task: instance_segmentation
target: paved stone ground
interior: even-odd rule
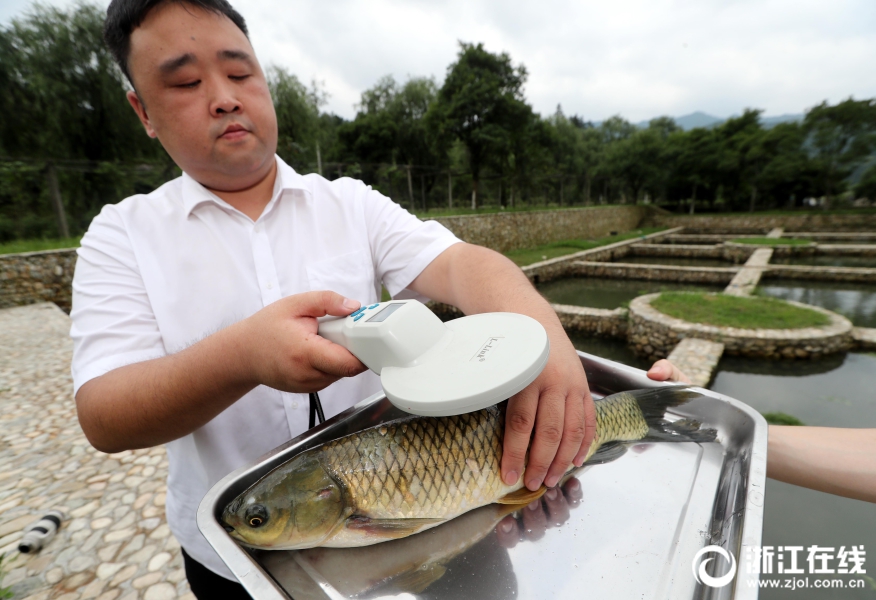
[[[724,344],[707,340],[692,338],[685,338],[674,348],[667,358],[683,372],[688,375],[695,386],[706,387],[711,379],[713,373],[723,353]]]
[[[4,586],[11,587],[15,599],[40,600],[147,600],[194,599],[185,579],[179,545],[166,526],[164,511],[167,459],[163,447],[106,455],[91,448],[77,422],[70,372],[72,344],[69,338],[70,318],[53,304],[47,303],[0,310],[0,554],[6,554]],[[37,554],[19,554],[16,547],[23,528],[52,508],[68,515],[56,537]]]
[[[730,283],[725,289],[723,293],[738,296],[747,296],[751,295],[758,284],[763,273],[763,268],[768,265],[773,253],[773,249],[769,248],[760,248],[754,252],[746,262],[744,266],[736,275]]]

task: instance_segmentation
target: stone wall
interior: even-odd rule
[[[683,338],[692,337],[724,344],[724,352],[728,354],[774,359],[781,358],[816,358],[831,353],[847,351],[853,346],[852,325],[846,318],[821,308],[794,302],[789,303],[823,313],[832,319],[829,325],[819,328],[783,329],[744,329],[712,326],[688,322],[665,315],[653,308],[649,303],[660,294],[648,294],[635,299],[630,303],[629,342],[635,352],[652,360],[666,357]]]
[[[671,229],[636,238],[625,240],[604,246],[546,260],[523,267],[523,271],[533,283],[543,283],[551,280],[569,276],[573,269],[572,264],[578,261],[594,261],[599,262],[610,261],[624,256],[628,253],[631,246],[642,242],[655,241],[678,230]]]
[[[785,231],[867,230],[876,231],[876,213],[852,214],[824,214],[820,213],[782,214],[773,215],[763,214],[740,215],[735,214],[685,215],[668,215],[653,211],[641,226],[684,227],[688,230],[737,231],[764,231],[777,227],[783,227]]]
[[[721,245],[692,245],[652,243],[654,244],[640,243],[630,247],[630,254],[634,256],[657,257],[698,258],[712,258],[723,259],[725,254]]]
[[[76,249],[67,249],[4,255],[0,255],[0,308],[4,308],[41,302],[53,302],[68,314],[71,307],[71,285],[76,259]]]
[[[618,278],[663,281],[718,284],[728,284],[740,269],[739,267],[716,268],[710,267],[692,267],[593,262],[586,262],[581,261],[571,264],[565,276]]]
[[[763,272],[762,279],[788,279],[818,281],[868,283],[876,283],[876,269],[872,268],[852,267],[775,265],[769,265]]]
[[[599,238],[609,236],[612,231],[622,232],[636,229],[651,211],[647,206],[597,206],[554,210],[513,212],[439,217],[433,219],[445,226],[461,239],[467,242],[485,246],[501,252],[530,248],[562,240]]]

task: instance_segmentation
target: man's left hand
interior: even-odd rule
[[[528,387],[511,398],[506,413],[506,426],[502,464],[502,478],[509,486],[517,482],[525,467],[524,485],[531,490],[537,490],[542,483],[553,488],[572,463],[580,466],[595,435],[596,413],[582,364],[569,339],[560,326],[559,331],[548,329],[551,346],[550,358],[540,376]]]

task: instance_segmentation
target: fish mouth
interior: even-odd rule
[[[231,533],[235,532],[235,528],[233,526],[223,523],[222,525],[226,532]]]

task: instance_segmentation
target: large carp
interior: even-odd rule
[[[493,503],[523,505],[541,496],[547,488],[532,492],[523,486],[523,473],[514,485],[505,485],[500,475],[504,429],[504,404],[475,412],[451,417],[404,417],[329,442],[299,454],[271,471],[231,502],[223,511],[222,520],[230,535],[248,547],[268,549],[298,549],[316,547],[358,547],[403,537],[437,526],[470,510]],[[596,435],[586,457],[589,463],[602,462],[624,448],[622,444],[642,440],[714,442],[715,430],[702,430],[696,421],[684,420],[670,422],[663,418],[666,410],[701,395],[684,386],[671,386],[617,393],[596,401]]]

